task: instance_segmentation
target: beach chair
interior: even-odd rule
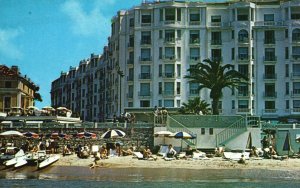
[[[133,156],[137,157],[139,160],[144,159],[143,156],[144,155],[140,152],[133,152]]]
[[[168,147],[168,145],[161,145],[159,152],[158,151],[157,155],[165,157],[167,153]]]

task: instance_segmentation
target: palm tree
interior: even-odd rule
[[[190,99],[189,98],[188,103],[183,103],[183,107],[179,110],[179,112],[185,114],[185,113],[189,113],[198,114],[202,112],[202,114],[209,114],[210,110],[208,107],[209,107],[209,104],[205,102],[206,101],[200,99],[200,97],[195,97],[194,99]]]
[[[210,97],[212,100],[212,112],[214,115],[218,115],[219,111],[218,107],[219,101],[222,96],[222,89],[227,87],[234,88],[238,86],[242,83],[247,83],[248,77],[235,70],[233,65],[227,64],[222,66],[220,61],[212,61],[209,59],[205,59],[202,64],[200,61],[196,66],[187,70],[191,73],[184,77],[188,79],[190,83],[198,83],[199,85],[198,89],[200,90],[204,88],[210,89]]]

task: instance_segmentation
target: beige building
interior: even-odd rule
[[[20,108],[25,109],[29,106],[33,106],[34,104],[34,99],[37,91],[39,90],[39,86],[38,86],[25,76],[21,75],[17,66],[13,66],[10,68],[4,65],[0,65],[0,112],[9,112],[12,107]]]

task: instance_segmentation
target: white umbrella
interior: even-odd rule
[[[168,131],[159,131],[153,134],[155,135],[153,136],[158,137],[164,137],[164,145],[165,143],[165,137],[167,137],[173,134],[172,132]]]
[[[7,137],[14,136],[18,136],[23,137],[24,136],[21,132],[17,131],[12,131],[14,130],[10,131],[7,131],[0,133],[0,136],[9,136]]]
[[[120,138],[125,136],[126,135],[123,131],[116,129],[114,130],[110,130],[106,131],[102,136],[101,134],[101,138]]]

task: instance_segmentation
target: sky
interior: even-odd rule
[[[40,93],[44,102],[36,102],[36,106],[40,108],[51,105],[51,99],[50,94],[51,86],[51,82],[60,77],[61,71],[67,72],[70,66],[78,66],[80,61],[89,58],[91,53],[97,54],[101,54],[104,46],[107,45],[107,39],[110,35],[110,30],[111,18],[116,15],[119,10],[128,9],[140,4],[143,0],[0,0],[0,63],[10,67],[14,65],[18,66],[22,75],[26,75],[36,84],[40,86]]]

